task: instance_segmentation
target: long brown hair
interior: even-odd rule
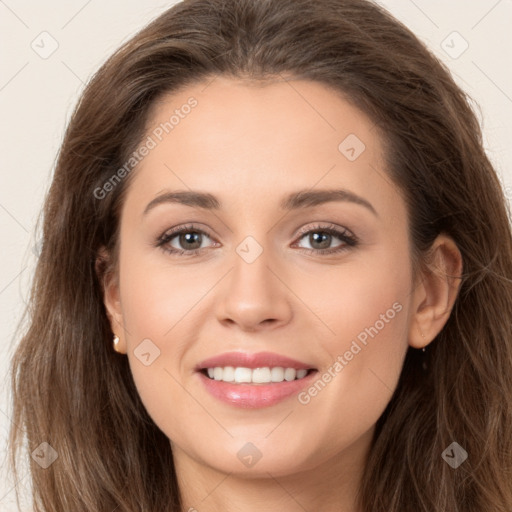
[[[35,511],[102,511],[131,512],[180,511],[180,499],[169,440],[147,414],[134,385],[127,359],[112,351],[112,332],[103,303],[101,273],[113,270],[95,265],[99,249],[104,245],[115,257],[118,238],[119,212],[129,180],[123,180],[100,200],[95,194],[127,160],[142,139],[150,107],[163,94],[218,75],[259,80],[283,75],[320,82],[340,92],[374,121],[386,145],[388,178],[400,189],[407,203],[415,269],[428,267],[428,249],[441,231],[454,238],[465,263],[461,287],[449,320],[424,354],[409,348],[396,392],[377,424],[359,496],[364,512],[433,511],[467,512],[512,511],[512,239],[507,204],[496,173],[484,152],[480,128],[466,94],[457,87],[449,72],[410,31],[379,6],[365,0],[186,0],[163,13],[111,56],[88,84],[67,128],[44,209],[43,242],[30,299],[30,319],[12,361],[13,418],[10,442],[13,471],[25,433],[30,453],[46,441],[59,456],[46,470],[29,456]],[[442,452],[456,441],[469,456],[456,470],[443,461]]]

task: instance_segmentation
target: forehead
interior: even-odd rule
[[[210,81],[194,84],[174,93],[163,96],[153,104],[149,114],[143,141],[150,142],[151,148],[137,166],[132,186],[138,197],[149,198],[165,188],[206,190],[220,197],[236,197],[240,205],[268,199],[278,191],[311,188],[344,187],[379,202],[396,201],[397,190],[386,175],[382,143],[374,123],[340,94],[320,83],[300,80],[277,80],[270,83],[250,82],[217,77]]]

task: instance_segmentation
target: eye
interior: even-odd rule
[[[163,234],[159,239],[156,245],[166,252],[174,254],[183,254],[192,255],[196,254],[206,247],[202,246],[205,238],[210,238],[206,232],[191,225],[174,229]]]
[[[305,239],[310,244],[310,248],[306,248],[305,250],[310,253],[328,254],[341,252],[347,250],[351,247],[355,247],[358,243],[357,238],[346,229],[339,229],[332,225],[326,226],[317,225],[305,231],[301,231],[301,236],[299,240]],[[334,239],[341,240],[341,243],[334,247],[329,247]]]

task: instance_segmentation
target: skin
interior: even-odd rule
[[[318,83],[298,80],[288,83],[278,80],[264,85],[218,77],[209,83],[196,84],[160,100],[152,109],[146,136],[193,95],[199,104],[147,155],[134,171],[122,210],[118,273],[107,280],[104,299],[114,331],[120,338],[118,350],[127,355],[139,394],[153,420],[170,439],[185,511],[295,511],[312,510],[357,512],[355,497],[375,426],[396,387],[408,345],[418,349],[430,343],[446,323],[458,291],[458,280],[426,272],[413,280],[406,208],[401,193],[386,174],[380,137],[371,120],[333,91]],[[374,324],[397,302],[403,307],[325,387],[304,406],[295,396],[270,407],[248,410],[223,403],[206,392],[193,368],[203,359],[229,351],[270,351],[309,363],[323,373],[348,350],[358,334]],[[278,207],[283,196],[301,189],[330,189],[345,188],[370,202],[377,214],[353,202],[331,202],[287,212]],[[191,223],[208,233],[200,238],[202,252],[195,256],[172,255],[155,246],[157,239],[171,228]],[[212,193],[223,205],[218,212],[173,203],[160,204],[144,215],[144,208],[161,192],[189,189]],[[441,234],[434,243],[437,266],[452,276],[461,275],[461,255],[451,239]],[[317,225],[344,228],[360,240],[353,248],[334,236],[323,245],[298,231],[303,227],[318,234]],[[247,236],[252,236],[264,251],[249,265],[235,250]],[[367,148],[352,162],[337,147],[350,134],[355,134]],[[133,353],[143,339],[150,339],[161,354],[147,367]],[[250,441],[263,455],[251,468],[242,464],[236,454]],[[323,255],[319,249],[344,246],[346,251]],[[166,245],[187,250],[178,235]]]

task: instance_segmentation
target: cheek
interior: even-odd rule
[[[410,274],[407,260],[396,253],[382,251],[363,271],[333,273],[325,289],[325,307],[321,317],[333,332],[323,337],[323,347],[329,355],[329,360],[319,373],[319,381],[302,395],[301,401],[317,420],[318,424],[336,425],[332,432],[324,432],[328,436],[335,432],[332,442],[336,444],[336,437],[340,431],[356,437],[362,428],[370,428],[381,415],[390,399],[398,381],[407,347],[407,335]]]
[[[139,254],[135,251],[125,254],[121,271],[121,291],[124,317],[129,339],[135,344],[139,338],[153,337],[157,340],[167,340],[180,328],[179,324],[188,314],[193,313],[192,309],[199,299],[205,295],[212,284],[212,278],[205,273],[194,271],[187,265],[180,266],[172,263],[166,264],[165,256],[156,250],[149,256],[145,254]]]
[[[121,263],[120,274],[122,307],[129,362],[134,381],[141,399],[148,412],[158,426],[169,434],[168,419],[172,416],[174,411],[186,408],[186,397],[181,386],[180,362],[186,349],[186,343],[177,342],[186,338],[184,331],[187,325],[188,315],[193,314],[192,308],[199,298],[205,294],[208,281],[202,283],[196,276],[191,280],[189,271],[151,263],[151,258],[144,260],[144,256],[128,249],[125,254],[121,254]]]
[[[384,247],[358,260],[349,261],[335,270],[331,269],[315,280],[314,287],[310,281],[300,291],[308,304],[315,305],[316,311],[326,327],[324,340],[331,354],[339,354],[349,350],[352,341],[358,339],[363,347],[366,340],[366,348],[370,348],[370,340],[375,340],[371,348],[377,352],[389,349],[389,345],[402,345],[407,323],[406,306],[409,300],[410,288],[410,269],[408,260],[397,251]]]

